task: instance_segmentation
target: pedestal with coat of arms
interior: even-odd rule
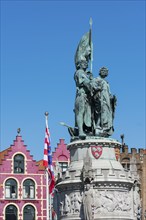
[[[133,190],[133,180],[130,172],[124,170],[122,166],[116,157],[116,150],[122,146],[118,141],[110,138],[86,138],[86,140],[79,140],[71,142],[68,146],[70,152],[71,158],[71,162],[69,167],[62,181],[56,185],[57,191],[54,202],[57,204],[56,210],[58,211],[58,218],[62,220],[68,219],[73,220],[89,220],[93,219],[96,220],[100,219],[104,220],[108,219],[111,220],[115,219],[130,220],[134,219],[133,209],[134,205]],[[88,217],[85,216],[85,210],[91,210]],[[87,191],[87,186],[90,186],[88,190]]]

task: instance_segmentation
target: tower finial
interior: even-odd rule
[[[21,129],[19,127],[17,130],[18,135],[20,135]]]
[[[45,115],[46,116],[50,115],[49,114],[46,110]]]

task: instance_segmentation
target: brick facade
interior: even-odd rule
[[[146,149],[139,149],[131,148],[130,153],[128,150],[128,146],[124,144],[123,145],[122,150],[120,154],[120,160],[123,166],[126,169],[130,170],[130,166],[135,166],[136,164],[136,168],[139,178],[140,187],[140,191],[142,204],[142,220],[146,219],[144,216],[146,213]],[[134,163],[132,159],[132,158],[134,158]],[[136,171],[132,171],[135,172],[137,172]]]
[[[34,215],[34,219],[41,220],[46,220],[46,189],[45,185],[44,172],[40,170],[36,162],[30,154],[30,153],[26,146],[25,146],[21,136],[17,136],[12,146],[5,150],[0,153],[0,220],[5,220],[7,215],[7,219],[14,220],[17,215],[17,219],[22,220],[24,219],[24,215],[26,216],[25,219],[31,218],[31,215]],[[25,161],[20,160],[19,162],[19,158],[24,160]],[[29,209],[31,211],[29,214]],[[33,212],[33,214],[30,213]],[[15,160],[16,157],[16,162]]]

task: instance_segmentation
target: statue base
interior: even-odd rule
[[[134,180],[130,172],[126,171],[119,162],[118,158],[120,151],[121,144],[114,139],[108,138],[87,137],[85,140],[79,140],[71,142],[67,147],[69,149],[71,158],[71,162],[61,182],[56,185],[57,190],[54,197],[54,204],[56,204],[56,208],[57,214],[60,220],[100,220],[98,219],[107,220],[119,220],[132,220],[137,219],[134,217],[133,202],[133,188]]]

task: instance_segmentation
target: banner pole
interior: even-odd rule
[[[46,217],[47,215],[47,220],[49,220],[49,187],[48,180],[49,182],[48,177],[48,168],[46,168],[45,172],[46,170],[46,211],[47,212],[46,215],[47,213]]]

